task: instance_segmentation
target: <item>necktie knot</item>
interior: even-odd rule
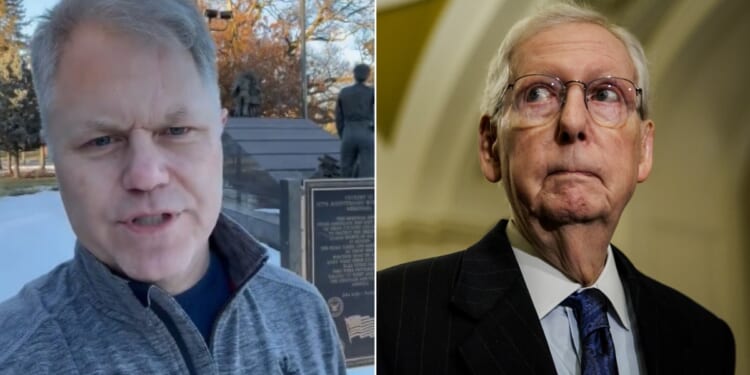
[[[574,310],[579,326],[579,330],[584,338],[600,328],[609,328],[607,313],[607,298],[599,289],[589,288],[568,297],[562,304],[570,307]]]

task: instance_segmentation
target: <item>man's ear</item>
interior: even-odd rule
[[[221,119],[222,127],[226,127],[226,126],[228,119],[228,115],[229,113],[227,109],[226,108],[222,108],[221,111]]]
[[[483,115],[480,121],[479,128],[479,151],[480,167],[485,178],[492,183],[497,182],[502,178],[499,151],[499,142],[497,134],[497,128],[490,120],[489,115]]]
[[[644,125],[640,141],[640,158],[638,166],[638,171],[637,182],[642,182],[646,180],[649,175],[652,168],[653,158],[654,124],[649,118]]]

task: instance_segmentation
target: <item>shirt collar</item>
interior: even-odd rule
[[[571,280],[560,271],[539,257],[533,247],[523,236],[515,225],[514,221],[510,220],[506,230],[507,235],[512,247],[539,319],[543,318],[570,295],[579,290],[586,289],[580,284]],[[610,244],[607,248],[607,259],[603,270],[596,282],[590,287],[598,289],[604,293],[614,308],[614,314],[616,319],[626,330],[630,330],[630,322],[625,295],[621,280],[613,258],[613,254]]]

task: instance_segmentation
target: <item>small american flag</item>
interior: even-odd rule
[[[354,315],[345,318],[345,322],[350,343],[354,337],[358,337],[362,339],[369,338],[374,338],[374,318],[370,316]]]

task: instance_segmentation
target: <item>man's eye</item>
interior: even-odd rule
[[[113,143],[113,140],[111,136],[103,136],[92,139],[83,146],[103,147]]]
[[[553,95],[549,88],[541,86],[537,86],[529,89],[525,96],[525,101],[528,103],[543,102],[549,100]]]
[[[190,129],[186,127],[172,127],[165,129],[163,132],[164,135],[175,136],[180,136],[189,133]]]
[[[602,102],[610,102],[608,103],[617,102],[620,100],[620,96],[615,89],[603,87],[594,91],[591,97],[591,100]]]

